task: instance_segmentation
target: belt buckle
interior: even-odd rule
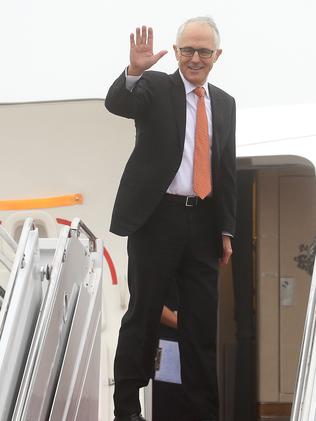
[[[188,207],[193,207],[197,205],[198,201],[198,197],[196,196],[188,196],[186,197],[185,206]]]

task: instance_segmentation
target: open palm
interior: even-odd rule
[[[130,36],[130,59],[129,74],[140,74],[151,67],[162,57],[168,52],[163,50],[156,54],[153,53],[153,30],[149,26],[148,31],[146,26],[142,26],[142,28],[136,28],[136,38],[133,32]]]

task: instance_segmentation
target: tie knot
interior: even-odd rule
[[[198,87],[194,89],[194,93],[200,98],[200,97],[204,97],[205,95],[205,89],[202,87]]]

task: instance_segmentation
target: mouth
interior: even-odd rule
[[[194,67],[188,66],[188,69],[195,72],[195,71],[199,71],[203,69],[203,67]]]

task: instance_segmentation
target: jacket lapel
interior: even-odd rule
[[[175,118],[178,130],[180,151],[183,151],[186,123],[186,98],[184,86],[178,69],[176,72],[170,75],[171,82],[171,96],[173,103],[173,109],[175,113]],[[212,149],[213,159],[218,164],[221,153],[220,134],[223,127],[223,119],[224,115],[221,111],[222,105],[218,93],[210,83],[209,85],[209,90],[211,102],[212,116],[212,127],[213,131],[212,138]]]
[[[221,121],[223,116],[220,110],[221,108],[219,98],[217,93],[213,86],[209,83],[209,92],[211,101],[212,123],[212,151],[213,157],[216,163],[218,163],[221,154],[220,133],[221,133],[222,121]]]
[[[183,151],[185,135],[186,121],[186,97],[183,82],[180,75],[178,70],[170,76],[171,82],[171,95],[173,103],[173,107],[175,114],[175,118],[178,130],[179,138],[180,151]]]

